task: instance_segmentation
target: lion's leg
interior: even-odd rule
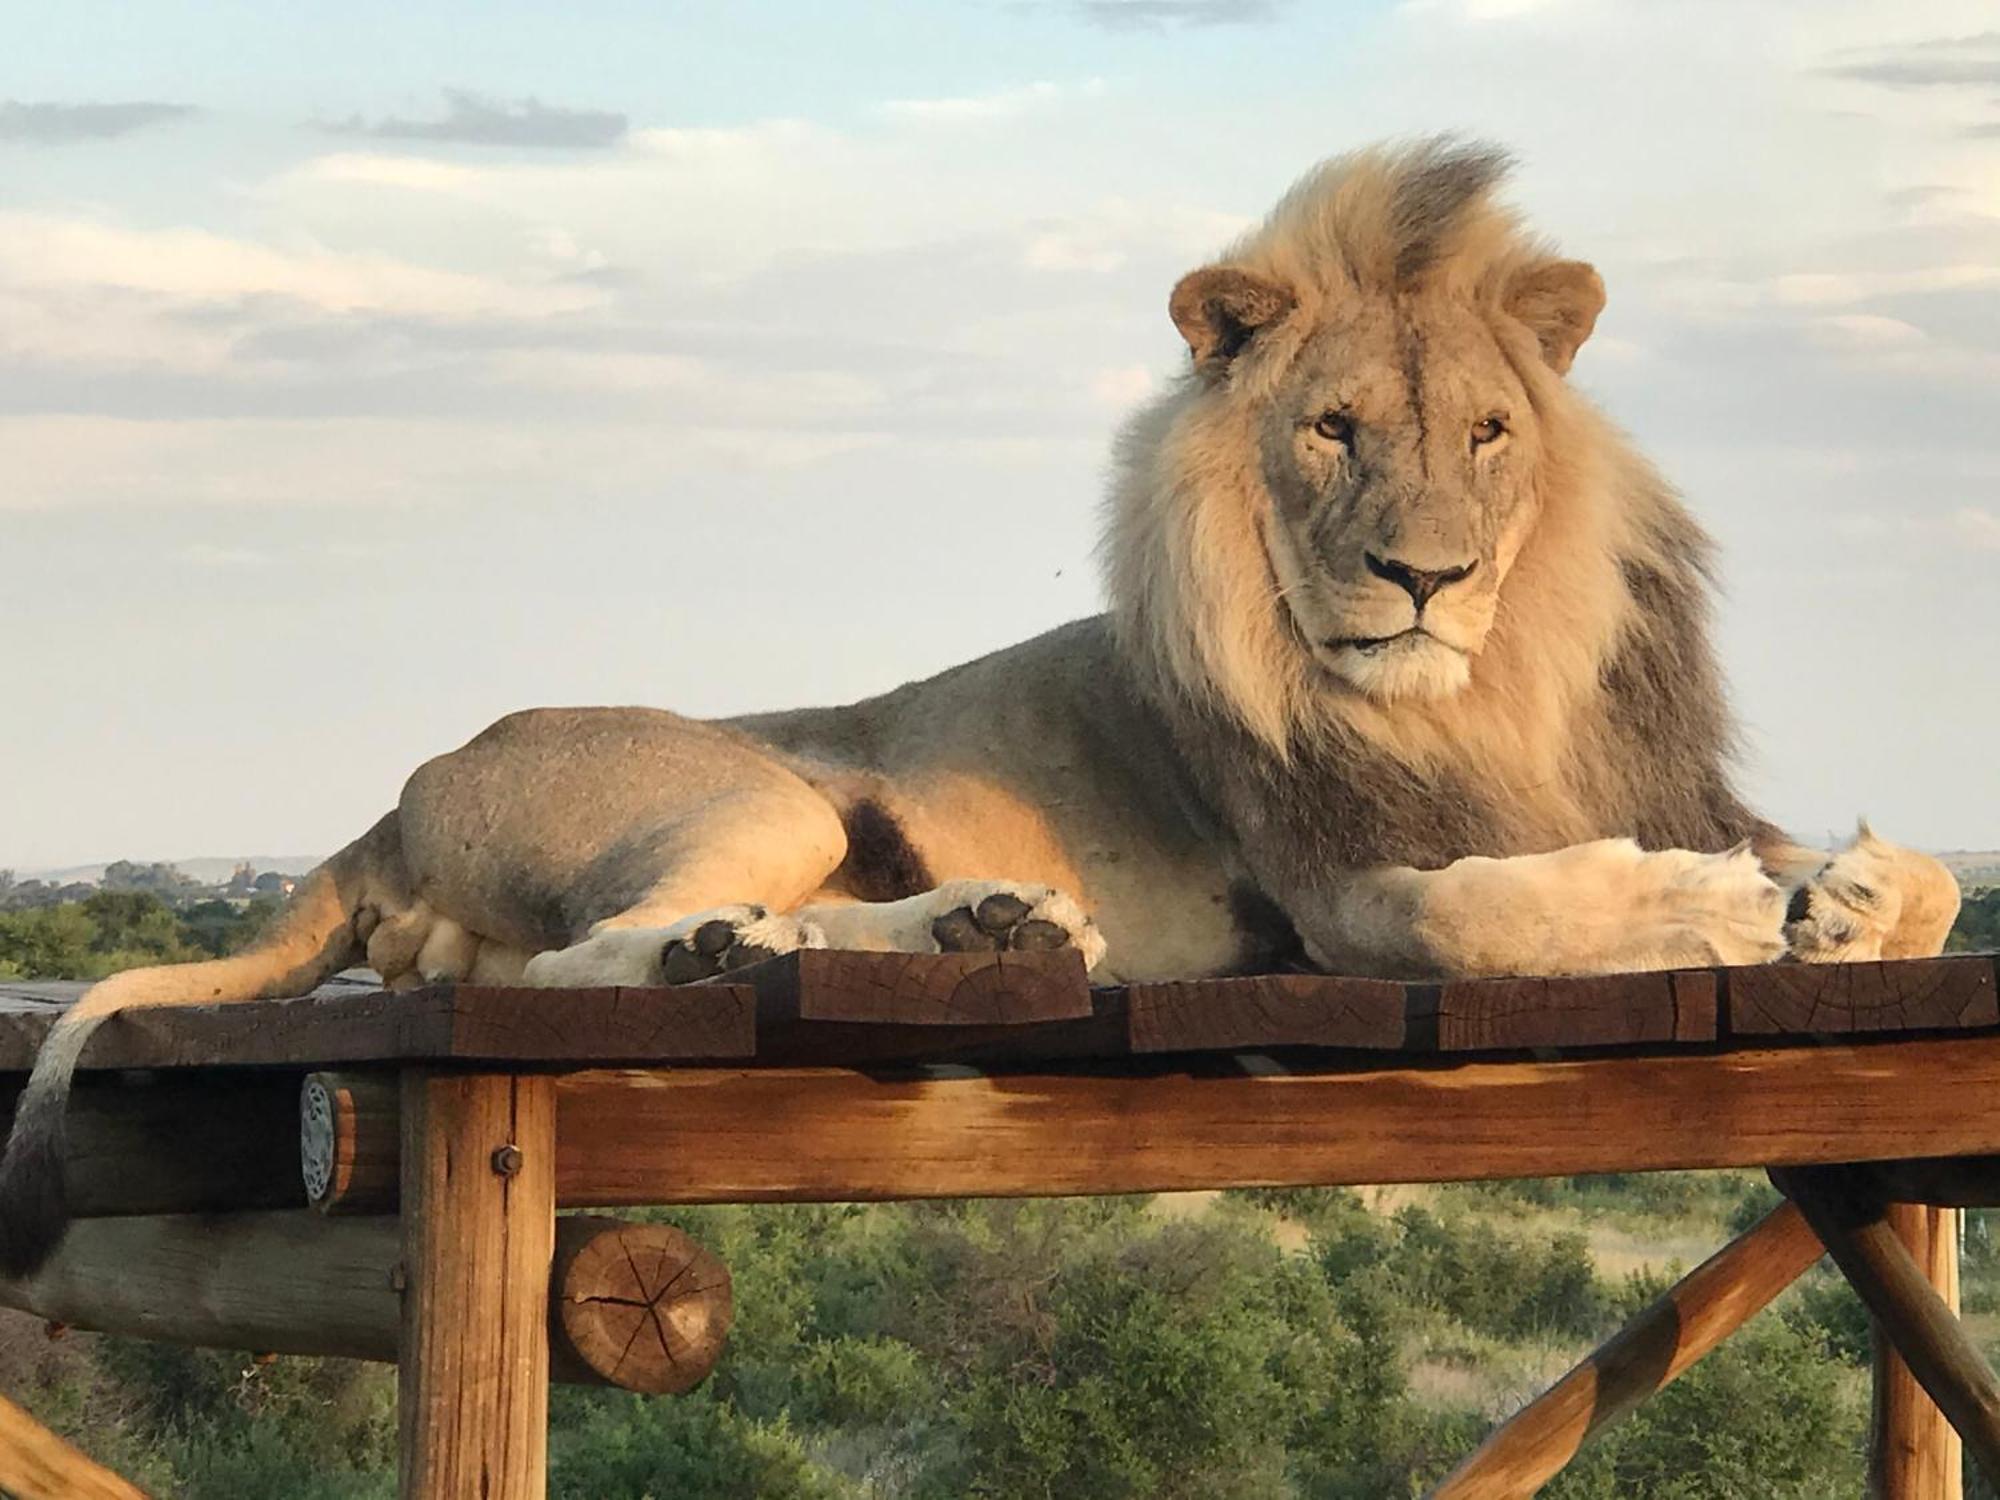
[[[1409,977],[1457,978],[1520,974],[1586,974],[1770,961],[1783,953],[1784,896],[1748,849],[1708,855],[1682,850],[1646,852],[1631,840],[1615,839],[1582,844],[1544,854],[1506,858],[1467,858],[1435,871],[1389,868],[1358,872],[1338,883],[1325,920],[1298,924],[1314,959],[1328,968]]]
[[[1077,949],[1091,968],[1103,958],[1106,943],[1077,900],[1048,886],[1006,881],[960,880],[896,901],[819,900],[785,911],[759,903],[733,903],[704,908],[666,922],[650,903],[600,923],[584,942],[528,960],[524,982],[535,985],[659,984],[692,982],[801,947],[920,953]]]
[[[819,930],[790,913],[820,888],[846,856],[846,833],[837,809],[803,781],[721,798],[681,819],[658,857],[660,871],[640,899],[595,921],[580,941],[533,956],[523,966],[522,983],[538,986],[646,985],[700,978],[771,955],[825,944]]]
[[[1863,823],[1847,848],[1831,854],[1790,846],[1780,882],[1787,887],[1786,941],[1791,955],[1804,962],[1832,962],[1927,956],[1941,951],[1961,904],[1959,888],[1950,871],[1933,857],[1881,840]]]

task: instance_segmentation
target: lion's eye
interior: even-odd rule
[[[1353,423],[1347,415],[1337,410],[1328,410],[1320,415],[1312,426],[1317,435],[1327,440],[1345,445],[1351,445],[1353,434]]]
[[[1499,417],[1490,415],[1474,423],[1471,428],[1471,440],[1474,446],[1482,446],[1493,443],[1508,431],[1505,421]]]

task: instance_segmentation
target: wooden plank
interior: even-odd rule
[[[1876,1500],[1962,1500],[1962,1445],[1956,1433],[1878,1326],[1875,1330],[1871,1424],[1869,1494]],[[1946,1309],[1958,1313],[1957,1212],[1891,1201],[1884,1207],[1884,1220],[1904,1245]]]
[[[404,1076],[401,1107],[403,1262],[407,1276],[399,1349],[399,1494],[411,1500],[545,1500],[549,1363],[549,1287],[554,1245],[554,1083],[550,1077],[441,1073],[412,1069]]]
[[[0,1397],[0,1488],[16,1500],[147,1500],[142,1492],[47,1429],[13,1402]]]
[[[1275,1185],[1385,1183],[1983,1153],[2000,1150],[2000,1115],[1964,1106],[2000,1088],[2000,1036],[1537,1062],[1483,1061],[1320,1074],[1131,1065],[1117,1072],[874,1077],[839,1069],[600,1070],[566,1076],[558,1086],[558,1191],[565,1205],[1105,1193]]]
[[[1728,970],[1728,1025],[1737,1035],[1833,1034],[1967,1029],[2000,1025],[1993,960],[1985,955],[1830,965],[1784,964]]]
[[[1918,1383],[1943,1412],[1975,1460],[1989,1487],[2000,1482],[2000,1381],[1899,1236],[1881,1203],[1868,1192],[1865,1181],[1837,1167],[1814,1170],[1773,1171],[1773,1180],[1797,1204]]]
[[[1720,1026],[1720,984],[1716,971],[1677,971],[1670,975],[1675,1005],[1674,1040],[1680,1042],[1712,1042],[1718,1037]]]
[[[820,949],[798,951],[730,974],[728,982],[750,986],[757,994],[760,1027],[789,1022],[887,1023],[929,1027],[1013,1025],[1087,1017],[1093,1010],[1081,954],[1066,952],[935,954],[878,953]]]
[[[1695,1269],[1539,1397],[1504,1422],[1431,1493],[1431,1500],[1507,1500],[1532,1495],[1555,1476],[1593,1435],[1621,1419],[1684,1372],[1766,1306],[1818,1260],[1823,1248],[1795,1206],[1787,1201]]]
[[[1524,977],[1446,983],[1436,990],[1436,1047],[1445,1052],[1624,1045],[1712,1040],[1715,1034],[1715,992],[1713,975],[1656,973],[1560,979]]]
[[[1203,1050],[1304,1046],[1329,1048],[1394,1049],[1406,1045],[1406,985],[1387,981],[1310,975],[1270,975],[1207,980],[1137,983],[1125,989],[1130,1050],[1142,1054]]]
[[[657,1062],[751,1057],[755,1050],[755,1000],[749,989],[726,986],[567,990],[449,986],[398,993],[376,990],[324,993],[298,999],[134,1009],[107,1020],[86,1051],[82,1066],[90,1070],[232,1066],[328,1066],[354,1062],[443,1061],[512,1063]],[[60,1007],[47,1005],[11,1015],[0,1029],[0,1071],[26,1070]]]

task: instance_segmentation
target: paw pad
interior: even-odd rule
[[[700,980],[776,956],[776,950],[746,940],[744,929],[768,916],[763,908],[754,908],[740,921],[720,917],[704,922],[685,936],[668,940],[661,952],[661,974],[668,984],[681,984]]]
[[[1055,951],[1071,945],[1071,935],[1057,923],[1031,918],[1031,904],[1011,893],[1000,892],[986,896],[973,907],[957,907],[933,920],[931,932],[941,951],[956,953],[1011,950],[1018,951]]]

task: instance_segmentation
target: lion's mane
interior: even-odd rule
[[[1223,259],[1293,292],[1296,310],[1237,359],[1219,382],[1190,372],[1130,422],[1118,446],[1101,557],[1118,645],[1142,690],[1167,718],[1194,768],[1242,835],[1294,846],[1297,861],[1436,865],[1468,853],[1521,854],[1607,834],[1631,834],[1652,845],[1724,848],[1755,827],[1728,785],[1733,731],[1707,636],[1710,541],[1661,476],[1569,382],[1538,361],[1515,361],[1542,430],[1539,518],[1501,591],[1497,616],[1465,689],[1448,699],[1381,705],[1330,681],[1292,629],[1265,541],[1271,503],[1258,458],[1259,412],[1326,308],[1344,299],[1445,297],[1466,301],[1497,321],[1507,281],[1551,252],[1491,197],[1508,164],[1503,153],[1446,139],[1334,158],[1313,171]]]

